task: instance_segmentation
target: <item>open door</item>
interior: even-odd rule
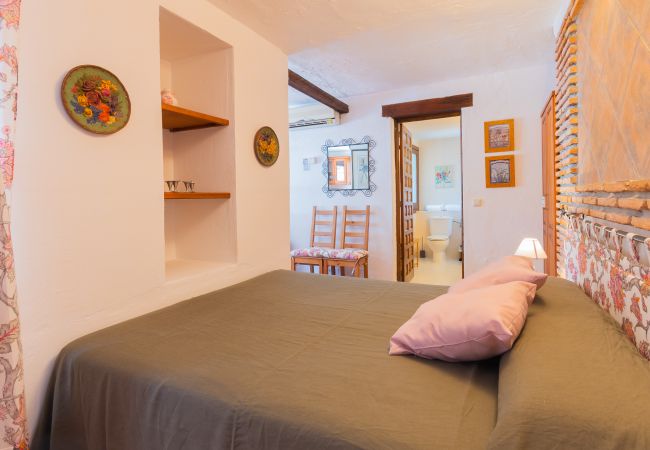
[[[541,116],[542,136],[542,168],[543,190],[543,231],[544,249],[548,257],[544,261],[544,269],[547,274],[551,276],[556,276],[557,255],[556,246],[556,183],[555,160],[555,136],[556,124],[555,109],[556,99],[555,92],[553,92],[547,103]]]
[[[398,249],[398,270],[397,277],[398,281],[410,281],[414,275],[414,219],[413,186],[412,147],[412,138],[410,133],[406,127],[399,121],[396,125],[396,138],[397,156],[396,161],[399,177],[399,183],[397,203],[398,227],[397,233]]]

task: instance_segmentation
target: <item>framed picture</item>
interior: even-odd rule
[[[506,155],[504,156],[485,157],[486,188],[512,187],[515,187],[515,159],[514,155]]]
[[[453,166],[449,165],[443,166],[435,166],[434,173],[434,184],[435,188],[449,188],[453,187],[453,181],[454,170]]]
[[[515,136],[514,119],[509,119],[507,120],[493,121],[484,123],[485,147],[485,152],[507,152],[515,150]]]

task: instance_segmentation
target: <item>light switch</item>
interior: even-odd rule
[[[483,199],[481,198],[477,198],[473,199],[473,206],[476,207],[482,207],[483,205]]]
[[[319,156],[313,156],[315,157],[303,158],[302,163],[303,161],[303,170],[307,171],[310,170],[311,166],[314,165],[318,164],[319,160]]]

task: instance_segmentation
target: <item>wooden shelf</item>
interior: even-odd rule
[[[229,199],[231,196],[231,194],[226,192],[164,192],[164,199]]]
[[[161,104],[162,112],[162,127],[172,132],[177,132],[229,125],[229,121],[225,119],[167,104]]]

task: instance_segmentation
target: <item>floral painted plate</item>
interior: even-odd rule
[[[125,88],[118,78],[108,70],[92,65],[82,65],[72,69],[66,74],[61,87],[61,96],[65,110],[73,121],[83,128],[93,133],[100,134],[112,134],[122,129],[129,121],[131,108],[129,96]]]
[[[272,166],[277,161],[279,154],[279,143],[277,135],[272,128],[266,126],[259,129],[255,135],[254,142],[254,149],[257,160],[264,166]]]

